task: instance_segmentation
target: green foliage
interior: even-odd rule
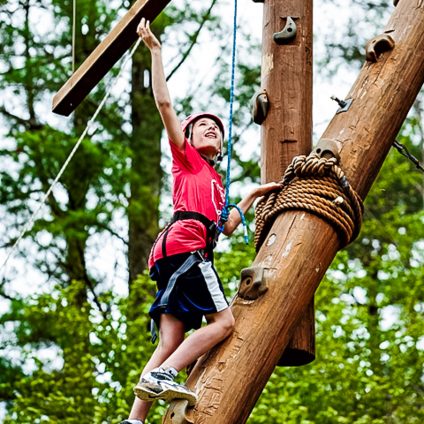
[[[149,339],[147,313],[156,287],[143,272],[129,286],[129,296],[118,296],[115,288],[108,288],[86,260],[91,235],[109,233],[126,242],[127,236],[117,229],[124,217],[135,231],[134,241],[148,247],[156,232],[161,179],[159,141],[161,130],[149,90],[140,78],[149,59],[145,51],[139,51],[132,70],[133,87],[124,89],[100,114],[98,132],[85,139],[25,241],[33,243],[20,248],[23,256],[43,275],[43,282],[35,294],[15,293],[8,278],[1,282],[2,310],[0,317],[0,400],[6,412],[5,423],[114,423],[127,416],[133,400],[132,388],[154,348]],[[422,421],[423,305],[424,258],[423,243],[422,177],[405,158],[391,152],[366,203],[365,221],[359,239],[338,255],[316,295],[317,360],[302,368],[277,369],[272,375],[248,423],[339,423],[374,424],[417,423]],[[55,127],[45,118],[46,102],[71,72],[71,0],[53,0],[42,2],[0,2],[2,42],[0,88],[8,101],[0,106],[6,144],[1,147],[0,200],[2,215],[2,246],[11,244],[64,162],[105,89],[106,79],[71,119]],[[213,32],[220,55],[213,70],[216,74],[208,96],[203,95],[204,85],[196,86],[176,108],[181,113],[208,107],[225,110],[229,97],[229,58],[228,27],[213,13],[207,16],[208,5],[185,2],[180,9],[173,5],[155,21],[153,28],[165,42],[179,51],[170,64],[172,71],[195,38],[200,26]],[[246,134],[250,124],[249,100],[260,83],[259,62],[247,58],[239,67],[234,122],[236,130],[234,160],[238,165],[232,181],[250,182],[259,180],[258,149],[245,159]],[[354,2],[355,9],[370,10],[363,20],[350,17],[347,32],[335,34],[331,25],[330,71],[363,55],[360,47],[375,30],[383,2]],[[77,28],[77,64],[81,63],[117,18],[117,12],[128,3],[78,0],[78,22],[86,26]],[[217,267],[229,298],[236,292],[241,268],[249,266],[254,256],[253,244],[244,245],[240,228],[228,243],[229,248],[216,254]],[[418,113],[408,119],[398,139],[422,160],[421,120]],[[32,19],[46,9],[56,31],[47,31]],[[148,423],[159,423],[167,406],[157,402],[151,412]],[[252,49],[256,42],[240,28],[240,42]],[[131,263],[145,261],[145,257],[132,250]]]
[[[84,284],[75,281],[66,289],[57,287],[49,294],[33,296],[11,310],[9,314],[3,315],[1,325],[16,322],[15,336],[20,350],[20,365],[28,371],[6,379],[7,375],[2,373],[1,392],[3,400],[10,399],[6,423],[20,422],[24,423],[59,422],[69,423],[84,422],[114,422],[127,416],[133,399],[132,388],[137,381],[143,365],[152,353],[153,347],[149,340],[147,307],[152,301],[151,293],[153,286],[147,275],[143,275],[134,283],[132,294],[127,298],[118,298],[111,293],[106,293],[101,300],[108,305],[108,315],[102,318],[87,302],[81,307],[79,303],[79,293]],[[137,319],[127,322],[128,309],[136,309]],[[163,413],[163,406],[158,404],[151,414],[156,418]],[[46,350],[56,352],[55,358],[51,360],[42,357]],[[137,298],[145,298],[146,302],[142,305],[133,302]],[[14,366],[5,369],[12,373]]]

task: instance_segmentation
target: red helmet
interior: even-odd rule
[[[186,133],[187,128],[192,124],[199,119],[203,117],[212,119],[218,126],[222,134],[222,138],[224,138],[224,134],[225,132],[223,123],[219,117],[213,114],[209,113],[205,112],[207,113],[195,113],[188,116],[181,122],[181,126],[184,133]]]

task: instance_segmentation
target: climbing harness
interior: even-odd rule
[[[231,181],[231,169],[232,147],[232,133],[233,111],[235,84],[235,74],[236,52],[237,42],[236,44],[237,30],[237,0],[234,0],[233,32],[232,55],[231,73],[230,96],[229,128],[227,155],[227,165],[225,189],[225,203],[221,213],[220,219],[218,225],[218,234],[223,232],[225,223],[227,222],[229,216],[230,208],[236,208],[240,215],[244,233],[244,239],[247,245],[249,241],[246,220],[243,211],[235,204],[231,204],[229,201],[229,189]]]
[[[171,220],[162,232],[162,256],[165,257],[167,256],[166,247],[166,240],[169,232],[173,224],[178,221],[183,220],[191,219],[196,220],[200,222],[205,226],[206,230],[206,247],[199,252],[212,261],[213,255],[213,250],[216,244],[217,238],[217,227],[216,223],[200,213],[192,211],[178,211],[173,214],[173,216]],[[160,237],[160,235],[156,240],[153,246],[152,251],[155,248],[157,241]]]
[[[37,208],[30,217],[27,223],[13,245],[6,257],[6,258],[0,267],[0,271],[4,269],[13,253],[24,236],[32,227],[41,210],[47,199],[60,179],[76,152],[86,135],[93,135],[95,131],[95,120],[109,97],[114,86],[119,79],[127,63],[138,47],[141,41],[139,38],[133,47],[123,61],[118,74],[116,78],[113,80],[114,84],[110,84],[102,100],[91,118],[88,122],[84,130],[65,161],[56,177],[41,200]]]
[[[175,287],[178,278],[182,275],[190,270],[193,266],[202,262],[209,261],[213,262],[213,250],[217,241],[217,227],[216,223],[200,213],[192,211],[176,211],[171,220],[157,238],[152,247],[153,252],[159,239],[162,238],[162,254],[163,258],[167,257],[166,246],[166,242],[168,234],[173,224],[178,221],[192,219],[200,222],[206,227],[206,245],[205,249],[199,249],[191,253],[187,258],[172,275],[169,280],[159,306],[165,308],[167,305],[170,296]],[[157,329],[155,321],[151,319],[150,328],[152,344],[156,342],[157,336]],[[158,269],[156,261],[153,267],[158,271]]]
[[[278,214],[285,210],[304,210],[319,216],[331,224],[336,231],[342,247],[353,241],[358,235],[362,221],[363,209],[362,200],[349,183],[345,175],[337,163],[337,158],[326,159],[316,152],[312,152],[309,156],[296,156],[285,172],[282,182],[282,189],[278,192],[273,192],[259,201],[256,210],[256,222],[255,245],[257,251],[265,240],[270,229]]]
[[[161,307],[166,307],[171,294],[179,277],[191,269],[194,265],[208,260],[213,262],[213,250],[216,244],[218,235],[216,223],[200,213],[192,211],[176,211],[171,220],[166,226],[160,235],[156,239],[151,250],[154,251],[157,243],[160,238],[162,238],[162,254],[163,258],[167,257],[166,246],[166,242],[168,234],[173,224],[177,221],[191,219],[201,222],[206,227],[206,245],[205,249],[199,249],[191,253],[175,272],[171,276],[161,302]],[[150,324],[151,342],[155,343],[157,336],[157,330],[155,321],[152,319]],[[158,271],[157,265],[156,261],[153,267]]]

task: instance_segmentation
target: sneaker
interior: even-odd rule
[[[175,375],[171,372],[162,368],[158,368],[146,374],[134,388],[134,393],[139,399],[150,401],[160,399],[165,400],[169,402],[175,399],[183,399],[188,401],[189,406],[193,406],[197,400],[196,394],[194,393],[185,386],[174,382]]]
[[[165,369],[161,367],[154,369],[143,376],[142,376],[140,381],[136,387],[140,386],[144,388],[144,391],[154,396],[163,391],[162,383],[164,382],[173,383],[177,373],[170,369]]]
[[[132,419],[127,419],[129,420],[125,420],[121,422],[119,423],[121,424],[144,424],[144,422],[140,420]]]

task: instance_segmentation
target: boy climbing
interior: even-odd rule
[[[234,318],[224,294],[221,282],[213,265],[212,251],[216,238],[217,227],[225,201],[221,178],[214,167],[222,153],[224,126],[219,117],[209,113],[192,114],[180,123],[173,108],[165,77],[161,54],[161,44],[151,31],[148,22],[143,17],[136,31],[150,51],[152,60],[152,88],[156,104],[169,140],[172,155],[173,201],[174,214],[170,224],[159,234],[152,248],[149,259],[150,276],[157,282],[157,295],[149,313],[159,330],[159,344],[142,372],[140,380],[134,389],[136,397],[128,419],[120,424],[143,424],[153,400],[186,399],[191,406],[196,402],[196,394],[183,385],[173,382],[178,372],[194,362],[201,356],[232,333],[234,325]],[[281,186],[277,183],[268,183],[254,189],[237,206],[245,213],[257,198]],[[232,209],[223,228],[224,235],[231,235],[241,221],[239,211]],[[185,339],[185,331],[197,330]],[[202,317],[206,318],[207,325],[201,327]]]

